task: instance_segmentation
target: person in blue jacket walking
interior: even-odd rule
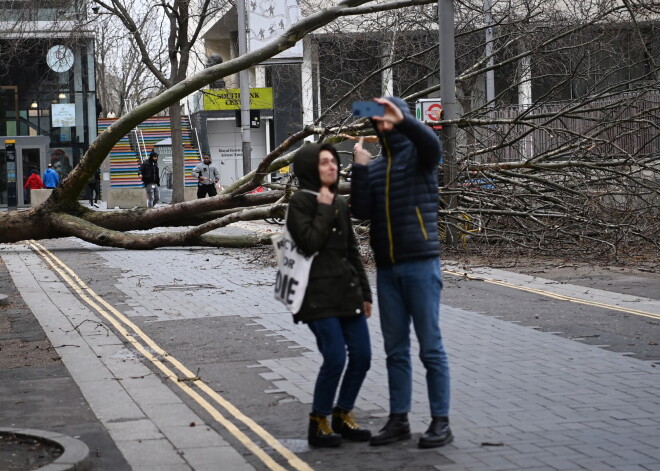
[[[59,185],[60,181],[58,173],[54,170],[52,164],[48,164],[47,168],[43,175],[43,183],[47,189],[54,189]]]
[[[449,423],[450,386],[449,367],[439,325],[441,281],[438,230],[438,165],[442,160],[442,146],[435,133],[427,126],[413,117],[405,101],[396,97],[374,99],[385,107],[384,115],[370,118],[377,132],[382,148],[381,154],[374,159],[363,146],[362,140],[355,145],[351,190],[351,209],[356,218],[370,220],[370,238],[376,264],[380,321],[385,345],[390,401],[390,417],[380,433],[371,438],[370,445],[386,445],[412,437],[407,415],[411,408],[412,380],[410,325],[412,321],[419,343],[420,357],[425,368],[432,423],[418,441],[419,448],[435,448],[449,443],[454,439]]]

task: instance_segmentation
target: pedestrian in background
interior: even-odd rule
[[[216,166],[212,163],[210,154],[203,154],[203,162],[197,165],[193,170],[193,175],[197,177],[198,183],[197,198],[203,198],[207,195],[212,197],[217,195],[217,190],[215,185],[219,182],[219,172]]]
[[[158,165],[158,154],[153,149],[150,153],[149,158],[139,167],[138,175],[144,183],[147,195],[147,205],[150,209],[159,202],[160,198],[159,191],[160,181],[160,177]]]
[[[27,190],[36,189],[44,189],[45,186],[36,168],[32,168],[31,173],[26,182],[23,188]]]
[[[89,199],[89,205],[92,206],[98,207],[97,201],[98,201],[100,181],[100,170],[98,170],[87,180],[87,187]]]
[[[364,149],[361,141],[354,145],[354,162],[351,185],[351,209],[357,218],[370,220],[370,238],[376,264],[380,319],[386,352],[390,403],[390,416],[384,428],[370,440],[371,445],[384,445],[411,438],[408,416],[411,407],[412,385],[412,368],[410,350],[410,325],[412,321],[420,347],[420,357],[425,369],[431,416],[431,424],[418,442],[420,448],[435,448],[449,443],[454,439],[449,424],[450,385],[449,368],[439,325],[441,281],[437,224],[438,210],[437,167],[443,156],[439,139],[430,128],[413,117],[405,100],[395,98],[373,100],[385,106],[384,115],[371,117],[382,147],[382,154],[372,161],[370,153]]]
[[[58,174],[53,168],[53,164],[48,164],[47,168],[43,176],[43,181],[45,188],[49,189],[53,189],[57,187],[60,183],[60,179]]]
[[[44,189],[45,187],[37,169],[32,167],[30,176],[27,179],[24,185],[24,199],[25,203],[29,203],[31,199],[31,189]]]
[[[339,172],[339,158],[336,150],[330,145],[305,144],[294,157],[294,171],[300,182],[300,190],[294,193],[290,201],[286,223],[291,236],[305,255],[316,254],[310,270],[309,282],[300,311],[294,315],[294,321],[306,323],[316,338],[318,348],[324,359],[315,384],[312,408],[309,418],[308,441],[310,445],[324,447],[339,446],[343,439],[358,441],[369,441],[371,431],[359,427],[352,412],[358,394],[370,365],[371,351],[367,319],[371,314],[371,292],[349,216],[349,211],[345,199],[337,195]],[[333,405],[340,381],[341,385],[335,408]],[[330,425],[327,418],[331,413],[333,418]]]

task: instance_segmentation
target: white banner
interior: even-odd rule
[[[75,112],[75,104],[52,104],[52,127],[72,127],[76,125]]]
[[[300,8],[298,4],[299,0],[248,0],[248,21],[250,33],[249,39],[249,50],[254,51],[268,44],[280,36],[293,24],[300,20],[301,14]],[[274,60],[294,60],[301,61],[303,53],[302,41],[298,41],[295,46],[273,57]]]

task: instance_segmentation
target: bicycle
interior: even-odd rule
[[[280,175],[272,177],[271,182],[279,186],[284,185],[285,189],[291,188],[293,176],[288,173]],[[278,214],[270,217],[264,218],[264,222],[265,221],[270,224],[281,225],[285,225],[285,214]],[[259,187],[262,192],[264,187]]]

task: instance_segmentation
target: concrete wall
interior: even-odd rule
[[[31,206],[33,207],[38,205],[44,202],[51,194],[53,190],[51,189],[32,189],[30,196]]]
[[[146,192],[144,188],[112,188],[108,191],[107,198],[107,208],[110,209],[118,208],[125,209],[140,206],[146,207],[147,200],[146,196]]]
[[[194,187],[185,187],[184,190],[184,200],[186,201],[190,201],[196,199],[197,199],[197,188],[196,186]]]
[[[107,204],[108,209],[120,208],[121,209],[127,209],[139,206],[146,207],[147,201],[146,190],[143,188],[112,188],[108,191]],[[196,199],[197,187],[184,187],[184,197],[185,201],[190,201]],[[42,192],[46,190],[38,190]]]

